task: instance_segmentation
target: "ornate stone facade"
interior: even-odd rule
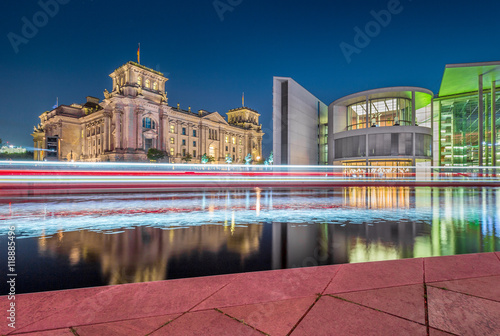
[[[224,163],[228,154],[232,157],[234,163],[244,163],[245,156],[250,153],[255,161],[262,157],[262,138],[264,134],[259,123],[259,112],[245,107],[228,111],[228,122],[217,112],[183,110],[178,107],[169,106],[164,84],[168,79],[158,72],[133,62],[129,62],[112,72],[110,76],[113,80],[113,91],[104,90],[104,101],[89,96],[85,104],[60,105],[51,111],[44,112],[40,117],[41,121],[32,134],[35,148],[46,149],[55,148],[55,151],[36,151],[35,160],[48,160],[101,162],[114,161],[147,161],[146,154],[149,148],[155,148],[167,153],[168,160],[173,163],[182,163],[188,154],[192,156],[190,163],[199,163],[203,154],[214,157],[215,163]]]

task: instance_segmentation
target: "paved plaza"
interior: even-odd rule
[[[119,285],[17,295],[16,300],[16,330],[8,328],[6,323],[1,324],[0,335],[67,336],[130,335],[432,335],[498,335],[500,327],[500,252],[488,253],[302,268]],[[9,302],[4,295],[0,300],[0,308],[5,311]]]

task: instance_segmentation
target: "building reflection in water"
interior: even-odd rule
[[[38,250],[41,257],[65,256],[71,265],[98,263],[105,284],[111,284],[163,280],[176,273],[171,267],[189,269],[189,257],[205,253],[210,255],[215,265],[206,265],[209,274],[239,271],[274,269],[431,256],[447,255],[500,250],[500,198],[496,189],[376,187],[358,187],[319,191],[301,191],[275,192],[268,190],[241,190],[198,194],[184,201],[203,213],[203,222],[183,227],[165,227],[133,226],[111,232],[85,230],[69,232],[61,230],[47,238],[44,234],[38,239]],[[334,222],[335,218],[323,222],[312,221],[301,223],[268,219],[271,213],[281,210],[291,212],[314,207],[313,215],[332,208],[361,217],[370,212],[393,210],[401,214],[399,220],[379,218],[375,220]],[[236,268],[229,268],[226,258],[229,254],[238,256]],[[242,211],[253,214],[253,219],[243,225],[239,219]],[[222,211],[225,218],[217,223],[205,223]],[[250,259],[257,261],[260,266],[249,269],[246,265]],[[199,270],[192,270],[192,274],[201,275]],[[425,214],[421,217],[410,218],[416,214]]]

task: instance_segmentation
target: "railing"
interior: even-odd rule
[[[348,125],[346,128],[347,131],[351,130],[362,129],[373,127],[383,127],[400,126],[411,126],[413,122],[405,120],[398,121],[400,122],[396,125],[394,121],[392,120],[383,121],[385,120],[378,122],[375,125],[377,126],[372,126],[371,122],[369,123],[369,127],[366,127],[367,124],[365,120],[365,122]]]

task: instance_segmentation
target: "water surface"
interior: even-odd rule
[[[6,256],[8,226],[16,226],[17,248],[17,293],[96,286],[274,269],[483,252],[500,251],[500,205],[499,188],[461,188],[357,187],[326,190],[268,190],[264,189],[181,192],[158,194],[89,195],[81,196],[31,197],[0,200],[0,246]],[[2,263],[0,270],[7,275],[6,263]]]

